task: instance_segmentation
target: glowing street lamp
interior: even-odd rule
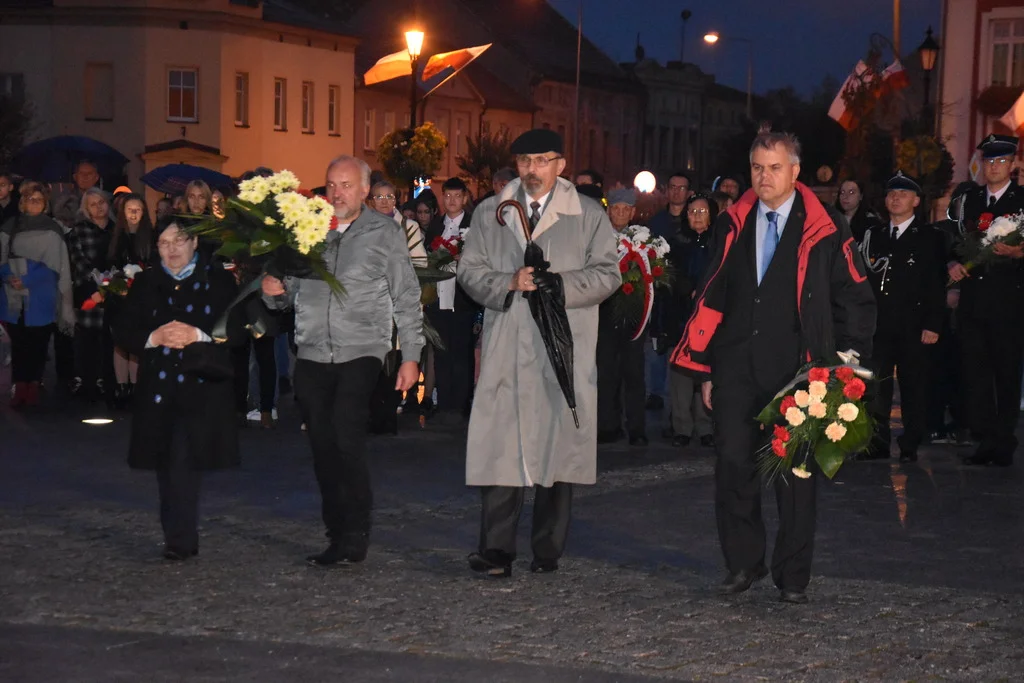
[[[645,170],[638,173],[634,180],[634,187],[642,193],[649,193],[654,191],[656,187],[656,179],[653,173]]]
[[[417,92],[416,78],[418,62],[422,49],[425,35],[423,31],[415,30],[405,32],[406,42],[411,65],[410,115],[410,128],[415,130],[416,126]]]
[[[728,35],[729,40],[739,42],[746,42],[748,46],[747,91],[746,114],[748,120],[752,120],[752,75],[753,53],[753,42],[749,39]],[[722,38],[718,31],[708,31],[703,38],[704,42],[709,45],[716,45]]]

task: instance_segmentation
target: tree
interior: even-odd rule
[[[0,168],[8,167],[17,152],[23,147],[25,138],[32,128],[33,108],[28,102],[9,96],[1,96],[0,101]]]
[[[385,173],[392,182],[401,187],[412,187],[414,179],[421,177],[432,177],[439,168],[448,143],[445,137],[429,120],[414,130],[404,129],[391,132],[382,137],[378,145],[377,156]]]
[[[467,155],[456,157],[456,162],[460,170],[460,177],[469,182],[476,184],[478,197],[492,189],[492,181],[494,173],[498,170],[505,167],[514,167],[514,157],[510,150],[511,139],[507,131],[500,131],[496,133],[480,134],[475,140],[469,138],[467,148]]]

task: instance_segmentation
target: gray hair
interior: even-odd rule
[[[87,210],[87,204],[88,198],[92,195],[97,195],[107,202],[108,206],[108,219],[115,220],[112,210],[111,201],[111,196],[105,191],[94,186],[83,192],[78,210],[78,217],[82,219],[92,220]]]
[[[371,170],[368,164],[363,160],[357,157],[350,155],[340,155],[332,160],[328,165],[327,170],[328,172],[336,166],[344,164],[350,164],[354,165],[359,169],[363,186],[369,190],[371,183],[370,178],[371,174]]]
[[[376,190],[379,188],[390,188],[393,192],[397,192],[397,189],[394,184],[387,180],[379,180],[371,186],[371,191]]]
[[[509,167],[504,167],[497,170],[492,177],[492,183],[496,184],[500,182],[508,183],[518,177],[515,171]]]
[[[801,146],[799,141],[796,136],[791,133],[771,131],[770,126],[762,125],[752,144],[750,151],[750,161],[752,162],[754,152],[758,149],[773,150],[777,145],[782,145],[788,154],[791,163],[795,165],[800,163]]]

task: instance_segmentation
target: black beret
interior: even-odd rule
[[[577,185],[576,189],[578,193],[596,200],[604,205],[605,201],[604,195],[600,187],[590,184],[583,185]]]
[[[560,155],[564,153],[563,141],[561,136],[555,131],[547,129],[534,129],[525,132],[515,139],[510,148],[511,153],[515,155],[528,154],[541,154],[549,152],[554,152]]]
[[[901,170],[887,182],[886,191],[901,190],[906,190],[914,192],[918,194],[922,194],[922,190],[919,184],[912,178],[903,174]]]
[[[1018,146],[1018,138],[1011,136],[991,134],[983,140],[976,148],[982,152],[983,158],[994,158],[1016,154]]]

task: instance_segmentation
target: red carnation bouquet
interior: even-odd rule
[[[1011,257],[995,253],[996,246],[1002,244],[1011,247],[1017,247],[1024,243],[1024,212],[1012,215],[996,216],[987,212],[980,215],[976,230],[967,230],[956,250],[963,261],[965,269],[969,271],[978,266],[994,262],[1011,262]]]
[[[133,284],[135,276],[144,269],[140,266],[135,264],[128,264],[122,269],[113,269],[102,273],[96,269],[92,271],[91,276],[97,285],[97,291],[82,303],[80,310],[88,311],[102,305],[107,296],[125,296]]]
[[[832,366],[808,365],[760,412],[756,419],[771,436],[758,453],[758,467],[769,483],[778,475],[787,471],[800,478],[810,477],[811,473],[806,466],[812,456],[824,474],[831,479],[848,456],[864,450],[870,443],[875,428],[864,398],[868,384],[873,378],[873,373],[859,365],[846,362]],[[853,360],[842,355],[839,360]]]
[[[617,248],[622,284],[613,301],[615,311],[632,331],[633,341],[641,336],[649,320],[657,287],[669,288],[672,274],[666,259],[670,247],[665,239],[653,235],[647,227],[632,224],[620,232]]]

